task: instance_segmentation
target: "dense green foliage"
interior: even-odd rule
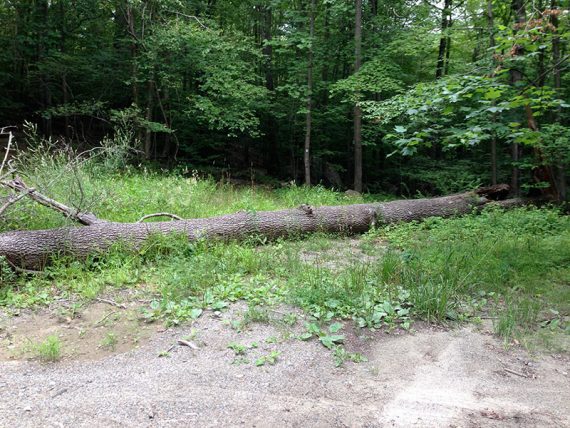
[[[162,165],[204,169],[220,176],[250,179],[252,174],[303,182],[303,139],[309,138],[312,182],[350,189],[355,168],[352,111],[357,102],[364,111],[362,134],[364,182],[368,191],[407,194],[448,192],[495,181],[509,181],[513,165],[522,171],[514,182],[524,189],[547,188],[563,197],[564,169],[568,164],[570,77],[568,70],[569,15],[568,1],[482,0],[435,2],[408,0],[365,0],[362,5],[362,67],[354,74],[355,2],[346,0],[317,0],[312,9],[307,2],[285,0],[0,0],[0,126],[21,125],[26,120],[38,123],[41,133],[84,149],[103,144],[136,150],[134,158],[160,161]],[[311,13],[315,20],[312,36],[309,28]],[[312,121],[307,133],[306,115],[310,113]],[[514,159],[511,146],[518,147]],[[312,83],[307,85],[308,68]]]

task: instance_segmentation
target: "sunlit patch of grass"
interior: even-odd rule
[[[58,362],[61,358],[61,349],[62,347],[60,339],[56,335],[52,335],[47,337],[44,341],[38,343],[31,346],[31,350],[36,358],[43,362]]]

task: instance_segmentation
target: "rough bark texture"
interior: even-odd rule
[[[357,103],[354,107],[353,115],[354,131],[354,190],[358,192],[362,192],[363,159],[362,146],[362,112],[360,107]],[[356,0],[355,19],[355,59],[354,72],[355,74],[359,72],[361,65],[362,56],[361,52],[362,48],[362,0]]]
[[[373,225],[421,219],[432,216],[448,216],[467,213],[496,199],[501,199],[508,191],[508,186],[497,186],[489,189],[437,198],[339,206],[312,207],[305,205],[293,209],[261,212],[243,212],[211,218],[194,219],[172,222],[140,223],[96,223],[86,227],[72,227],[47,230],[11,232],[0,234],[0,255],[6,256],[11,263],[24,269],[41,269],[56,254],[68,254],[74,257],[83,258],[91,254],[107,250],[113,243],[125,242],[137,249],[151,234],[184,233],[191,240],[203,238],[241,239],[256,234],[271,238],[309,233],[318,231],[356,233],[365,232]],[[502,204],[511,205],[511,201],[501,201]]]

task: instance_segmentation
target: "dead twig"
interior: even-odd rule
[[[45,275],[48,274],[44,271],[35,270],[27,269],[22,268],[15,265],[7,258],[4,259],[11,267],[15,271],[19,273],[31,275]]]
[[[180,345],[189,347],[194,350],[198,350],[199,348],[198,346],[193,343],[192,342],[180,339],[176,342]]]
[[[110,316],[119,312],[120,311],[111,311],[102,318],[97,322],[94,325],[94,327],[96,327],[106,321]]]
[[[101,303],[105,303],[122,309],[127,309],[126,305],[118,303],[112,300],[101,298],[96,298],[95,300]]]
[[[18,195],[12,195],[8,196],[7,200],[0,208],[0,216],[12,205],[16,203],[20,200],[22,199],[29,194],[29,192],[33,190],[34,189],[30,189],[30,191],[27,191]]]
[[[504,372],[505,371],[511,374],[519,376],[524,378],[528,378],[528,376],[523,373],[522,373],[512,370],[508,368],[504,368]]]
[[[11,147],[13,138],[13,134],[11,131],[7,133],[9,134],[7,146],[3,160],[1,165],[0,166],[0,174],[2,173],[6,164],[7,163]],[[2,133],[5,133],[5,128],[2,128]]]
[[[142,223],[144,220],[155,217],[169,217],[173,219],[179,221],[184,219],[174,214],[168,213],[155,213],[153,214],[149,214],[144,216],[137,221],[137,223]]]

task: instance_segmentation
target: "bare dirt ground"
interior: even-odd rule
[[[133,307],[124,309],[98,303],[83,309],[80,317],[69,318],[49,312],[0,319],[0,426],[43,426],[135,427],[186,426],[246,426],[487,427],[491,426],[570,427],[570,355],[532,356],[520,349],[505,351],[502,344],[484,328],[466,327],[452,330],[416,324],[413,332],[372,332],[345,327],[347,350],[364,354],[368,362],[336,368],[330,352],[314,340],[303,342],[294,337],[303,330],[301,318],[294,327],[276,322],[251,325],[240,333],[230,326],[230,320],[236,320],[245,306],[237,304],[222,314],[206,313],[193,324],[164,331],[156,324],[146,325],[136,322]],[[64,348],[62,362],[47,364],[27,359],[26,351],[18,352],[26,335],[44,336],[47,332],[61,335]],[[274,351],[280,352],[276,364],[257,367],[253,361]],[[111,330],[119,339],[114,349],[99,345]],[[233,342],[252,347],[238,357],[227,345]],[[199,349],[176,344],[184,337]],[[282,317],[282,308],[274,317]]]

